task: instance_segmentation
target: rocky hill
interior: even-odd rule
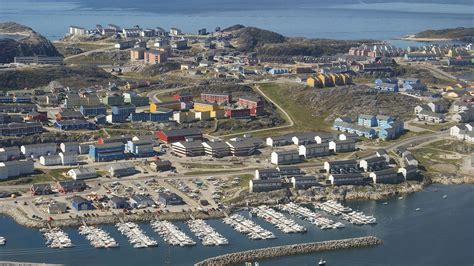
[[[436,30],[428,30],[420,32],[412,36],[415,38],[442,39],[450,39],[463,41],[468,42],[472,42],[474,39],[474,27],[467,28],[461,27],[457,28],[453,28]]]
[[[110,81],[118,84],[122,83],[119,79],[99,68],[94,66],[47,66],[43,67],[35,67],[4,71],[0,71],[0,88],[13,89],[34,88],[47,85],[52,81],[58,81],[63,84],[73,87],[79,87],[92,86],[98,84],[106,85]]]
[[[256,52],[262,56],[318,56],[333,55],[339,53],[343,53],[348,51],[350,47],[375,42],[374,40],[342,40],[320,39],[310,39],[299,37],[287,37],[271,31],[252,27],[245,27],[241,25],[236,25],[224,30],[232,33],[234,37],[233,41],[235,46],[240,50],[244,52]]]
[[[280,94],[287,95],[293,101],[304,109],[309,110],[313,116],[324,116],[327,122],[331,122],[336,118],[340,116],[349,116],[354,118],[361,114],[374,114],[391,115],[403,120],[413,117],[413,108],[421,102],[413,97],[398,94],[379,92],[364,86],[339,87],[319,89],[310,89],[304,86],[298,85],[280,87],[284,90]]]
[[[61,55],[50,41],[29,27],[12,22],[8,22],[4,23],[0,23],[0,63],[8,63],[13,62],[15,56],[31,56],[35,55],[56,56],[61,56]]]

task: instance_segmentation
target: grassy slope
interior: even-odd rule
[[[304,111],[306,109],[302,106],[294,101],[289,97],[287,97],[287,91],[285,90],[277,84],[272,84],[261,84],[260,89],[269,97],[284,109],[292,119],[295,124],[291,131],[317,131],[319,130],[326,131],[330,130],[330,124],[324,121],[327,116],[320,116],[314,117]],[[283,114],[280,115],[286,119],[286,116]]]

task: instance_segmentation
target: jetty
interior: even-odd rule
[[[247,235],[248,239],[256,240],[273,239],[277,237],[271,232],[263,228],[252,221],[243,217],[242,215],[238,214],[235,214],[223,219],[223,223],[230,225],[234,230],[240,233]]]
[[[157,241],[147,236],[143,231],[137,224],[131,222],[127,222],[125,223],[120,223],[116,224],[117,229],[121,232],[122,235],[126,236],[130,243],[134,248],[138,248],[155,247],[159,244],[158,243]]]
[[[277,207],[279,210],[287,212],[292,215],[310,222],[311,223],[324,230],[329,229],[338,229],[346,227],[342,222],[336,222],[328,218],[322,216],[316,213],[305,207],[300,206],[294,203],[287,203],[289,204],[278,205]]]
[[[284,216],[284,215],[265,205],[263,205],[258,207],[252,208],[250,212],[265,220],[275,226],[276,228],[285,233],[303,233],[307,231],[305,227],[298,224],[293,220]]]
[[[119,245],[114,238],[109,235],[108,233],[101,229],[96,227],[84,225],[78,228],[79,233],[80,235],[84,235],[85,237],[90,243],[93,247],[98,248],[114,248],[119,247]]]
[[[229,242],[226,238],[216,231],[209,225],[203,220],[199,219],[195,219],[197,220],[191,220],[187,221],[187,224],[190,229],[201,241],[203,245],[208,246],[216,246],[225,245],[229,244]]]
[[[75,246],[70,239],[68,234],[58,227],[54,227],[52,228],[44,228],[40,230],[40,231],[45,239],[45,243],[48,247],[53,248],[70,248]]]
[[[372,236],[368,236],[364,237],[336,240],[324,241],[281,246],[258,249],[226,254],[220,256],[209,258],[193,265],[198,266],[208,266],[229,265],[233,265],[249,261],[253,261],[266,259],[285,256],[289,256],[334,250],[372,247],[383,243],[382,239]]]
[[[171,222],[167,221],[154,220],[150,224],[154,231],[158,233],[169,245],[176,246],[193,246],[197,243]]]
[[[358,225],[376,224],[376,218],[372,216],[366,215],[364,213],[360,212],[353,211],[351,208],[343,206],[343,205],[335,201],[330,200],[325,202],[319,203],[315,203],[313,204],[315,208],[324,211],[329,214],[339,216],[343,219],[353,224]]]

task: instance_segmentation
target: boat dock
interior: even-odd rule
[[[353,211],[351,208],[343,206],[343,205],[335,201],[330,200],[322,203],[314,203],[314,207],[332,215],[340,216],[342,219],[347,221],[353,224],[358,225],[376,224],[376,218],[372,216],[365,215],[364,213],[360,212]]]
[[[195,219],[197,220],[190,220],[186,222],[191,231],[200,239],[203,245],[208,246],[214,246],[225,245],[229,244],[228,240],[223,236],[216,231],[209,225],[203,220],[199,219]]]
[[[289,204],[279,205],[277,207],[279,210],[287,212],[292,215],[310,222],[311,223],[324,230],[329,229],[336,229],[343,228],[346,226],[340,222],[336,222],[328,218],[322,216],[314,212],[307,208],[298,205],[294,203],[287,203]]]
[[[264,205],[251,209],[251,214],[255,214],[259,217],[264,219],[273,225],[278,229],[285,233],[302,233],[307,231],[306,228],[296,223],[294,220],[287,218],[282,214],[267,206]]]
[[[48,247],[53,248],[69,248],[74,247],[74,244],[72,244],[71,240],[68,235],[67,233],[66,233],[61,229],[57,227],[53,228],[44,228],[40,230],[40,231],[45,239],[45,243]]]
[[[101,229],[96,227],[84,225],[80,226],[78,230],[80,235],[84,235],[87,240],[88,240],[93,247],[98,248],[114,248],[119,246],[119,245],[114,238],[109,235],[108,233]]]
[[[178,246],[192,246],[197,244],[192,238],[187,235],[175,225],[168,221],[162,221],[156,220],[151,222],[151,226],[155,232],[157,232],[169,245]]]
[[[233,227],[234,230],[240,233],[247,235],[248,238],[253,240],[272,239],[276,238],[274,234],[269,231],[264,229],[252,221],[243,217],[242,215],[238,214],[234,214],[229,217],[223,219],[223,222]]]
[[[158,242],[147,236],[145,234],[141,228],[136,224],[131,222],[128,222],[124,223],[120,223],[116,224],[117,229],[121,232],[122,235],[126,236],[130,243],[134,248],[138,248],[155,247],[158,245]]]

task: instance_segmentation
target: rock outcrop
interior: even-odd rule
[[[53,56],[61,56],[61,55],[50,41],[29,27],[12,22],[7,22],[5,23],[0,23],[0,63],[10,63],[14,61],[14,57],[19,56],[32,56],[36,55]]]

